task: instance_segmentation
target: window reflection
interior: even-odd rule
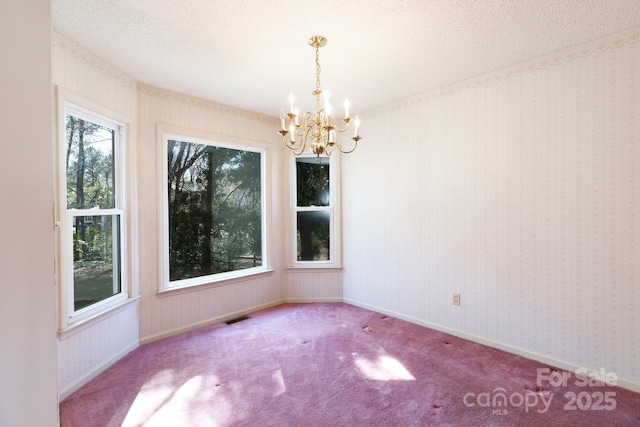
[[[297,261],[325,261],[330,260],[330,213],[327,211],[303,211],[297,213],[297,232],[298,246]]]

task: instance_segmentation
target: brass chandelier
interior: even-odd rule
[[[306,112],[300,117],[298,108],[294,106],[295,99],[292,93],[289,97],[290,111],[285,115],[283,111],[280,116],[281,122],[281,129],[277,132],[282,135],[284,144],[296,155],[302,154],[306,149],[308,140],[310,140],[310,150],[318,156],[322,154],[330,155],[335,148],[342,153],[350,153],[355,150],[360,139],[359,130],[360,121],[357,115],[354,121],[355,128],[354,135],[350,138],[354,141],[345,149],[338,140],[337,135],[347,131],[352,120],[349,114],[349,102],[345,98],[344,107],[345,111],[344,116],[341,120],[343,122],[342,126],[338,127],[329,102],[329,92],[324,93],[324,108],[320,104],[320,97],[322,93],[320,82],[319,48],[326,44],[327,40],[324,36],[313,36],[308,41],[309,45],[315,48],[316,66],[316,88],[312,93],[315,98],[315,113]]]

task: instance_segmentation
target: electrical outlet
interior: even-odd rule
[[[453,299],[452,301],[453,305],[460,306],[461,304],[461,297],[460,293],[453,293]]]

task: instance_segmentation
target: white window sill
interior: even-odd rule
[[[287,267],[286,270],[287,273],[298,273],[319,272],[323,272],[327,273],[340,272],[343,270],[343,266],[329,265],[325,266],[315,265],[297,265],[295,266]]]
[[[215,281],[197,284],[191,284],[182,286],[158,290],[156,293],[158,297],[163,297],[198,291],[232,284],[255,279],[274,274],[275,270],[273,269],[265,269],[235,277],[227,278]]]

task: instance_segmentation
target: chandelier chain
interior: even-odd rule
[[[316,94],[317,99],[319,97],[320,87],[321,87],[320,78],[321,68],[319,60],[319,46],[320,45],[316,44],[316,88],[317,96]]]

